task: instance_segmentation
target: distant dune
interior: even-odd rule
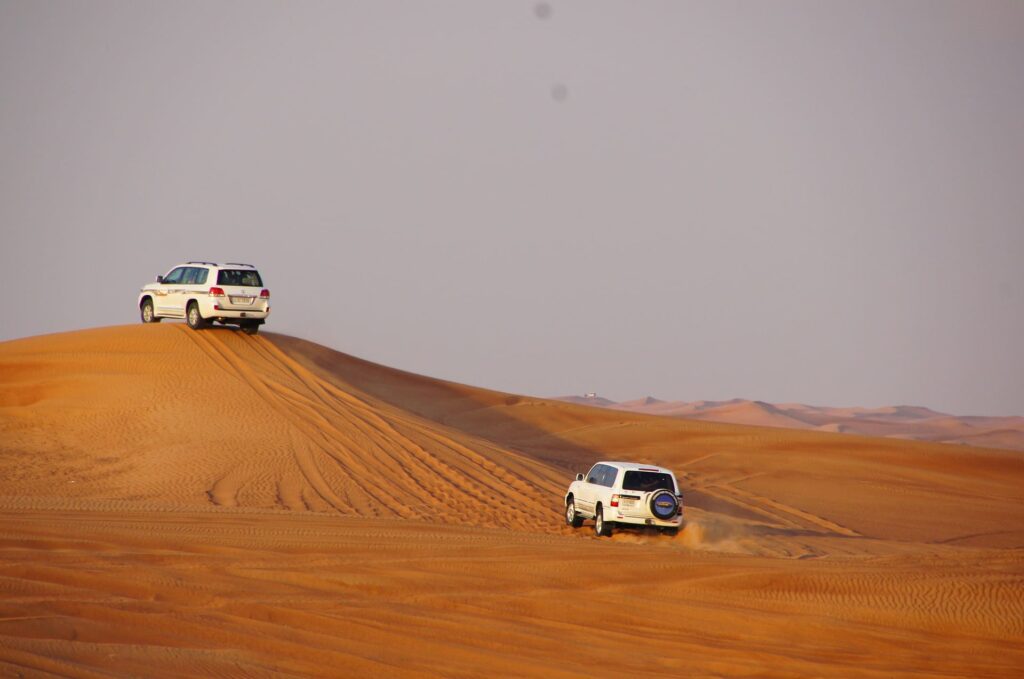
[[[776,404],[738,399],[726,401],[664,401],[651,397],[617,403],[608,399],[570,396],[558,398],[570,402],[637,413],[728,423],[801,429],[815,429],[822,431],[1011,449],[1024,450],[1024,417],[998,417],[956,416],[917,406],[892,406],[876,408],[844,408],[813,406],[794,403]]]
[[[644,411],[670,405],[652,399],[609,409],[503,393],[394,370],[295,338],[270,333],[253,337],[222,327],[199,332],[167,322],[66,333],[0,343],[0,673],[6,676],[455,676],[574,677],[605,676],[1022,676],[1024,663],[1024,456],[1008,450],[826,433],[866,422],[892,436],[911,419],[958,432],[958,418],[897,408],[885,413],[849,409],[841,423],[816,408],[743,401],[684,404],[688,417],[654,417]],[[620,530],[610,541],[563,525],[561,497],[573,475],[601,459],[628,459],[671,466],[678,473],[687,508],[686,527],[676,538]],[[1015,434],[984,418],[971,422],[986,446]],[[717,417],[743,418],[745,425],[714,422]]]
[[[558,399],[566,402],[593,406],[604,407],[616,405],[613,401],[601,397],[593,396],[568,396]]]

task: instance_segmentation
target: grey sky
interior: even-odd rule
[[[0,339],[135,321],[137,287],[185,258],[254,261],[274,293],[270,330],[292,334],[404,369],[514,392],[549,396],[595,390],[616,400],[649,394],[682,399],[741,397],[838,405],[920,404],[960,413],[1024,414],[1024,2],[551,2],[549,16],[532,2],[190,3],[0,2]]]

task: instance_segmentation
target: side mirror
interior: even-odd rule
[[[584,476],[582,473],[578,473],[576,476],[576,481],[582,481],[584,480]]]
[[[156,280],[157,283],[163,283],[164,279],[163,275],[157,275],[155,280]]]

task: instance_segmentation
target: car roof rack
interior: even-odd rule
[[[233,266],[242,266],[251,268],[255,268],[254,265],[244,263],[232,262],[227,262],[226,265]]]
[[[188,261],[187,264],[201,264],[205,265],[216,266],[216,263],[205,261]]]

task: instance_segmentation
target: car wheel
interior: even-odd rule
[[[671,537],[677,536],[679,532],[679,528],[665,528],[661,529],[661,534]]]
[[[140,310],[141,319],[143,323],[158,323],[162,319],[155,315],[153,304],[150,299],[146,299],[143,303]]]
[[[603,508],[598,504],[595,514],[595,523],[594,525],[595,535],[599,537],[610,537],[612,534],[612,527],[610,523],[605,521],[603,515]]]
[[[189,303],[186,315],[186,321],[190,328],[198,330],[206,327],[207,323],[201,315],[197,303],[193,301]]]
[[[583,522],[583,518],[576,513],[574,499],[570,499],[566,505],[565,518],[566,524],[574,528],[579,528]]]
[[[241,328],[246,334],[251,335],[256,335],[259,330],[259,324],[255,323],[246,323],[241,326]]]

